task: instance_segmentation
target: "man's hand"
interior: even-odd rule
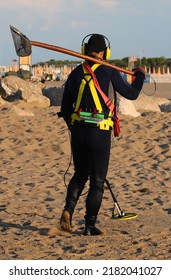
[[[138,66],[138,67],[133,69],[134,75],[135,76],[139,75],[140,74],[144,76],[144,80],[145,78],[145,74],[146,76],[145,70],[142,66]]]

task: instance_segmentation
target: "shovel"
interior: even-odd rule
[[[35,41],[31,41],[20,31],[16,28],[10,25],[10,29],[12,34],[13,39],[16,52],[19,57],[21,56],[22,57],[31,55],[32,51],[32,46],[40,47],[43,48],[58,52],[59,52],[73,56],[96,63],[108,66],[113,68],[119,71],[130,75],[134,75],[134,72],[131,71],[126,69],[121,68],[115,65],[109,63],[105,61],[101,61],[92,57],[85,55],[75,51],[64,48],[57,46],[51,45],[44,43]]]

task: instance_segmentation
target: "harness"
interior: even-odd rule
[[[79,123],[83,123],[83,124],[97,127],[102,130],[108,130],[113,128],[114,122],[113,115],[113,111],[111,110],[110,109],[109,114],[106,115],[103,111],[101,103],[99,98],[98,93],[96,88],[101,91],[101,89],[97,85],[94,80],[94,78],[95,74],[93,72],[101,65],[97,64],[94,64],[90,69],[92,70],[88,71],[86,65],[87,64],[83,64],[84,77],[82,78],[75,107],[74,112],[71,116],[71,124],[74,124],[75,122]],[[93,112],[87,111],[83,111],[80,107],[81,102],[83,95],[85,87],[87,83],[88,83],[93,100],[95,105],[95,110],[94,108]],[[109,100],[107,96],[106,95],[107,100]]]

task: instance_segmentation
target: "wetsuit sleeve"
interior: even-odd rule
[[[133,80],[132,84],[129,84],[123,77],[120,73],[121,72],[116,71],[113,76],[112,79],[112,83],[115,89],[119,94],[125,98],[130,100],[134,100],[137,99],[142,88],[144,80],[144,76],[141,72],[137,72],[134,81]]]
[[[133,78],[134,76],[135,78],[132,84],[131,85],[132,87],[138,89],[136,90],[141,90],[142,88],[145,77],[145,73],[144,73],[140,70],[138,69],[134,74]]]

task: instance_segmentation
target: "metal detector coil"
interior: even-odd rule
[[[112,219],[123,220],[127,220],[132,219],[137,217],[138,215],[134,213],[124,213],[121,209],[112,191],[109,181],[106,178],[105,181],[110,192],[112,196],[114,203],[114,205],[112,213]],[[116,214],[114,213],[116,208],[118,213]]]
[[[138,216],[136,213],[128,213],[114,214],[113,212],[112,217],[112,219],[123,220],[127,220],[135,218]]]

